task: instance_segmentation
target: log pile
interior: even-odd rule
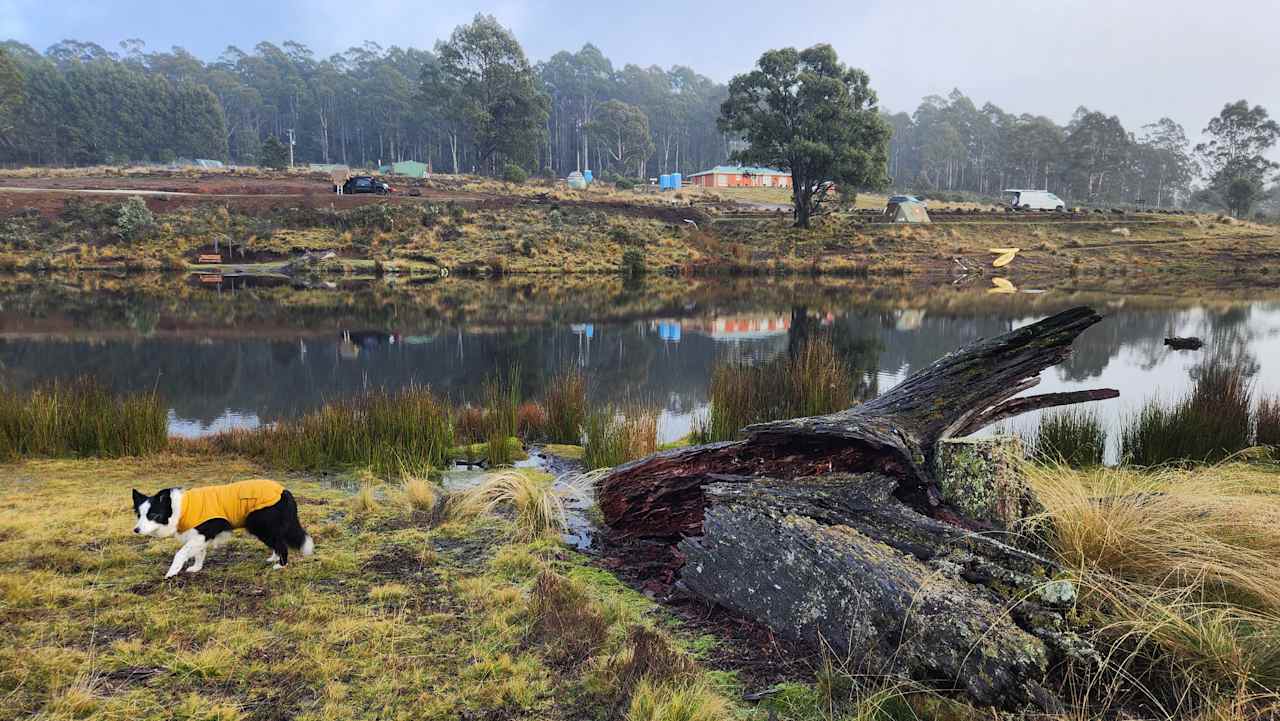
[[[936,464],[940,443],[1031,410],[1116,397],[1119,392],[1108,389],[1014,397],[1038,384],[1039,372],[1065,359],[1076,336],[1102,318],[1088,308],[1077,308],[953,352],[872,401],[834,414],[760,424],[744,429],[742,439],[664,452],[617,468],[600,481],[596,496],[613,543],[671,549],[668,573],[679,588],[765,624],[782,635],[827,646],[868,673],[895,674],[965,692],[978,702],[1009,707],[1056,708],[1056,699],[1045,683],[1050,666],[1064,660],[1087,660],[1090,651],[1070,632],[1060,608],[1072,599],[1052,578],[1058,569],[1038,552],[1034,539],[1010,532],[1034,504],[1023,504],[1005,481],[940,484]]]

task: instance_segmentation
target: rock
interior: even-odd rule
[[[1016,436],[993,436],[978,438],[945,439],[940,442],[935,457],[935,473],[943,501],[965,514],[969,518],[985,522],[996,528],[1011,530],[1019,521],[1041,510],[1019,468],[1023,458],[1023,447]]]

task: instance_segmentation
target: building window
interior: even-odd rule
[[[728,176],[721,174],[716,174],[716,185],[719,187],[728,187]]]

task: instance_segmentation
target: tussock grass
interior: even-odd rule
[[[1273,448],[1280,447],[1280,397],[1268,396],[1260,399],[1255,415],[1255,441],[1258,445]]]
[[[1030,479],[1046,511],[1035,522],[1044,524],[1050,545],[1079,588],[1079,602],[1094,618],[1099,646],[1107,650],[1108,673],[1143,683],[1173,684],[1181,705],[1164,709],[1169,716],[1189,716],[1188,708],[1210,707],[1240,695],[1275,694],[1280,687],[1280,564],[1280,498],[1272,490],[1261,492],[1256,474],[1231,464],[1191,471],[1167,468],[1152,472],[1111,469],[1078,472],[1059,466],[1030,469]],[[1151,691],[1152,700],[1170,695]]]
[[[415,512],[433,513],[436,509],[441,497],[433,483],[424,478],[404,475],[401,482],[401,491],[408,506]]]
[[[515,512],[515,534],[518,539],[527,540],[560,535],[566,524],[563,500],[553,486],[553,479],[548,474],[525,470],[505,470],[489,474],[480,484],[459,494],[451,504],[451,514],[458,519],[470,518],[483,514],[490,514],[501,508],[509,508]]]
[[[233,431],[213,437],[210,442],[215,449],[240,453],[278,467],[294,470],[319,470],[349,467],[367,467],[380,476],[397,476],[405,472],[422,475],[445,464],[452,444],[450,410],[445,402],[425,387],[411,386],[395,391],[377,390],[326,405],[305,415],[254,431]]]
[[[626,716],[626,721],[725,721],[731,716],[730,707],[726,700],[703,682],[658,684],[646,679],[641,680],[634,689]]]
[[[363,483],[359,491],[352,496],[349,502],[350,509],[353,516],[364,516],[372,514],[378,511],[380,507],[377,497],[375,489],[372,483]]]
[[[1106,442],[1106,432],[1098,413],[1081,409],[1073,409],[1043,414],[1033,436],[1027,438],[1027,446],[1031,448],[1034,456],[1044,462],[1065,464],[1074,468],[1083,468],[1103,465]]]
[[[1121,455],[1124,462],[1139,466],[1155,466],[1168,463],[1214,463],[1250,446],[1252,442],[1251,389],[1242,366],[1213,362],[1201,367],[1194,386],[1188,395],[1167,406],[1157,399],[1149,400],[1121,431]]]
[[[583,463],[588,470],[611,467],[652,454],[657,451],[657,434],[658,410],[633,404],[619,409],[611,407],[592,411],[586,418],[585,429],[586,441],[583,451]]]
[[[0,391],[0,458],[12,459],[28,457],[115,457],[143,455],[164,450],[168,447],[166,405],[154,394],[117,395],[90,377],[82,377],[69,381],[57,381],[37,387],[28,392]]]
[[[531,638],[545,647],[553,662],[561,666],[577,666],[591,657],[604,646],[609,630],[607,620],[582,585],[548,569],[539,574],[531,591],[530,612],[532,617]]]
[[[547,439],[553,443],[576,444],[580,443],[587,412],[586,378],[582,371],[573,367],[566,367],[551,379],[546,392],[544,402],[547,413]]]
[[[806,340],[794,351],[762,365],[752,365],[742,362],[721,362],[714,367],[709,388],[710,412],[698,432],[700,442],[734,439],[743,427],[756,423],[789,418],[824,414],[847,408],[854,402],[854,383],[850,367],[838,354],[829,336],[819,335]]]

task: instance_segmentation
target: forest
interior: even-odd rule
[[[588,166],[604,177],[645,178],[668,172],[693,173],[726,161],[744,145],[718,122],[729,88],[684,66],[617,66],[593,44],[533,64],[514,35],[491,16],[479,15],[428,50],[367,43],[324,58],[303,44],[261,42],[249,51],[230,46],[214,61],[204,61],[180,47],[150,52],[142,40],[126,40],[114,51],[90,42],[64,40],[41,52],[15,41],[0,42],[0,163],[15,165],[78,165],[208,158],[239,164],[280,165],[279,143],[293,136],[296,163],[342,163],[366,168],[399,160],[424,160],[436,171],[500,175],[510,164],[537,175],[560,176]],[[1205,130],[1216,140],[1193,147],[1186,129],[1166,116],[1137,128],[1126,128],[1117,116],[1081,106],[1065,127],[1040,114],[1009,112],[989,102],[980,105],[957,89],[945,97],[928,95],[913,113],[877,110],[892,130],[887,152],[887,176],[893,188],[931,194],[991,198],[1007,187],[1045,188],[1078,203],[1168,207],[1194,205],[1234,208],[1232,194],[1245,198],[1244,208],[1262,200],[1275,165],[1262,155],[1280,138],[1280,129],[1261,107],[1229,103]]]

